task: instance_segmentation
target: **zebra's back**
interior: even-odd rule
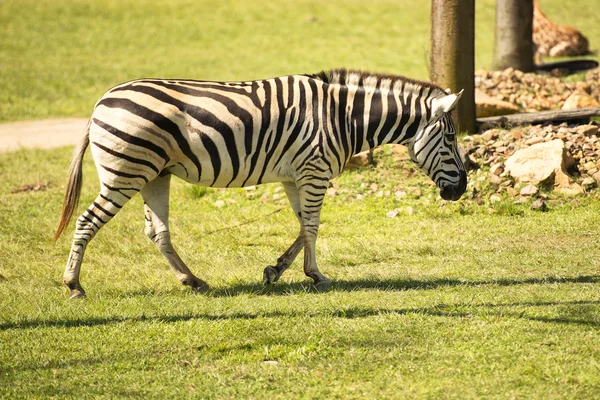
[[[292,180],[293,170],[291,164],[298,154],[312,146],[306,142],[314,139],[308,132],[314,130],[314,124],[305,123],[312,108],[307,106],[309,96],[304,91],[315,90],[317,83],[307,76],[297,75],[258,81],[232,83],[201,81],[143,79],[124,83],[108,91],[96,105],[92,118],[90,137],[94,157],[99,165],[119,165],[119,176],[104,167],[100,176],[114,184],[125,174],[138,176],[144,182],[159,174],[171,173],[189,182],[216,187],[238,187],[268,182]]]

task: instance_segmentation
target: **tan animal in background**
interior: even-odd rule
[[[556,57],[561,56],[577,56],[590,54],[588,39],[580,32],[574,28],[568,26],[557,24],[549,20],[542,11],[539,4],[539,0],[534,0],[533,37],[533,41],[536,46],[536,60],[540,60],[544,56]]]

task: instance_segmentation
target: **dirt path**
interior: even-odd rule
[[[76,144],[82,136],[86,127],[87,119],[81,118],[68,118],[64,119],[54,119],[6,123],[0,124],[0,152],[13,151],[22,148],[40,148],[47,149]]]

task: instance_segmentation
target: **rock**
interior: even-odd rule
[[[534,201],[531,207],[531,209],[537,211],[544,212],[548,211],[548,208],[544,200],[542,199],[536,199],[538,200]]]
[[[540,143],[544,142],[544,138],[535,136],[525,141],[524,144],[529,146]]]
[[[587,171],[591,170],[595,168],[596,168],[596,164],[597,163],[589,161],[591,162],[587,162],[582,165],[582,168]]]
[[[586,193],[583,187],[576,183],[574,183],[567,187],[561,187],[557,188],[557,191],[565,195],[570,196],[575,196]]]
[[[422,191],[418,188],[412,188],[408,191],[410,191],[410,194],[416,198],[420,198],[422,195]]]
[[[399,200],[407,196],[407,193],[404,191],[399,190],[394,193],[394,194],[396,198],[397,199]]]
[[[548,142],[535,144],[529,147],[517,151],[505,161],[505,165],[506,171],[514,178],[516,182],[526,182],[536,185],[540,184],[550,186],[567,186],[570,181],[566,171],[573,166],[575,162],[571,156],[569,156],[563,141],[558,139]]]
[[[499,164],[495,164],[490,167],[490,173],[493,175],[499,175],[503,173],[505,168],[504,165],[505,164],[500,163]]]
[[[477,156],[482,157],[486,154],[488,150],[487,146],[479,146],[475,152]]]
[[[474,161],[470,158],[468,152],[461,146],[459,146],[458,151],[459,151],[459,155],[467,172],[472,170],[476,170],[479,169],[479,165]]]
[[[502,200],[502,197],[500,195],[496,194],[492,194],[489,198],[490,203],[493,204],[498,202]]]
[[[538,192],[538,188],[534,185],[528,185],[521,188],[520,192],[519,192],[521,196],[525,196],[525,197],[529,196],[533,196],[537,194]]]
[[[405,211],[407,214],[408,215],[413,215],[415,212],[414,208],[413,208],[409,206],[410,207],[406,207]]]
[[[593,178],[595,179],[597,185],[600,186],[600,172],[595,172],[597,173],[593,174]]]
[[[503,182],[502,181],[501,178],[497,175],[493,174],[490,175],[490,180],[492,184],[499,185]]]
[[[590,188],[596,186],[597,184],[595,179],[591,177],[587,177],[585,178],[584,178],[581,184],[584,188]]]
[[[592,125],[582,125],[577,127],[577,133],[581,134],[585,136],[597,136],[598,134],[598,126]]]
[[[348,162],[345,167],[346,170],[353,170],[368,165],[370,161],[369,151],[365,151],[357,154],[350,158]]]
[[[566,100],[562,107],[563,110],[572,110],[581,108],[600,107],[600,103],[595,99],[588,94],[580,90],[574,90],[571,94]]]
[[[390,211],[386,213],[386,217],[391,218],[395,218],[400,213],[400,209],[398,208],[395,209]]]
[[[483,141],[488,142],[498,137],[498,130],[496,129],[491,129],[483,132],[480,136],[480,137]]]
[[[477,118],[496,116],[512,114],[516,113],[520,110],[517,106],[509,102],[497,99],[490,96],[480,90],[476,89],[475,92],[476,114]]]
[[[508,194],[512,197],[516,197],[518,194],[517,190],[512,187],[507,187],[506,189]]]
[[[220,208],[221,208],[225,206],[225,201],[223,200],[218,200],[214,202],[215,207]]]

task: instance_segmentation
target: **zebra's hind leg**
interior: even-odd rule
[[[80,270],[84,253],[87,245],[101,228],[113,218],[122,207],[137,191],[137,189],[127,190],[130,194],[125,194],[121,191],[112,191],[104,187],[99,195],[83,214],[77,220],[76,225],[76,229],[71,249],[63,277],[63,282],[71,291],[70,299],[85,298],[85,292],[79,281]]]
[[[268,266],[264,269],[263,276],[263,284],[268,285],[278,281],[285,270],[290,266],[304,246],[304,239],[302,231],[302,226],[300,217],[301,211],[298,190],[294,182],[284,182],[283,186],[292,208],[296,217],[300,223],[300,234],[294,242],[277,260],[277,264],[274,266]]]
[[[182,284],[190,286],[194,291],[204,291],[208,290],[208,285],[202,280],[196,277],[189,269],[176,252],[171,243],[168,218],[169,214],[169,199],[171,175],[159,176],[147,183],[141,192],[142,197],[144,201],[144,213],[146,222],[145,229],[145,233],[156,246],[166,259],[169,264]]]

